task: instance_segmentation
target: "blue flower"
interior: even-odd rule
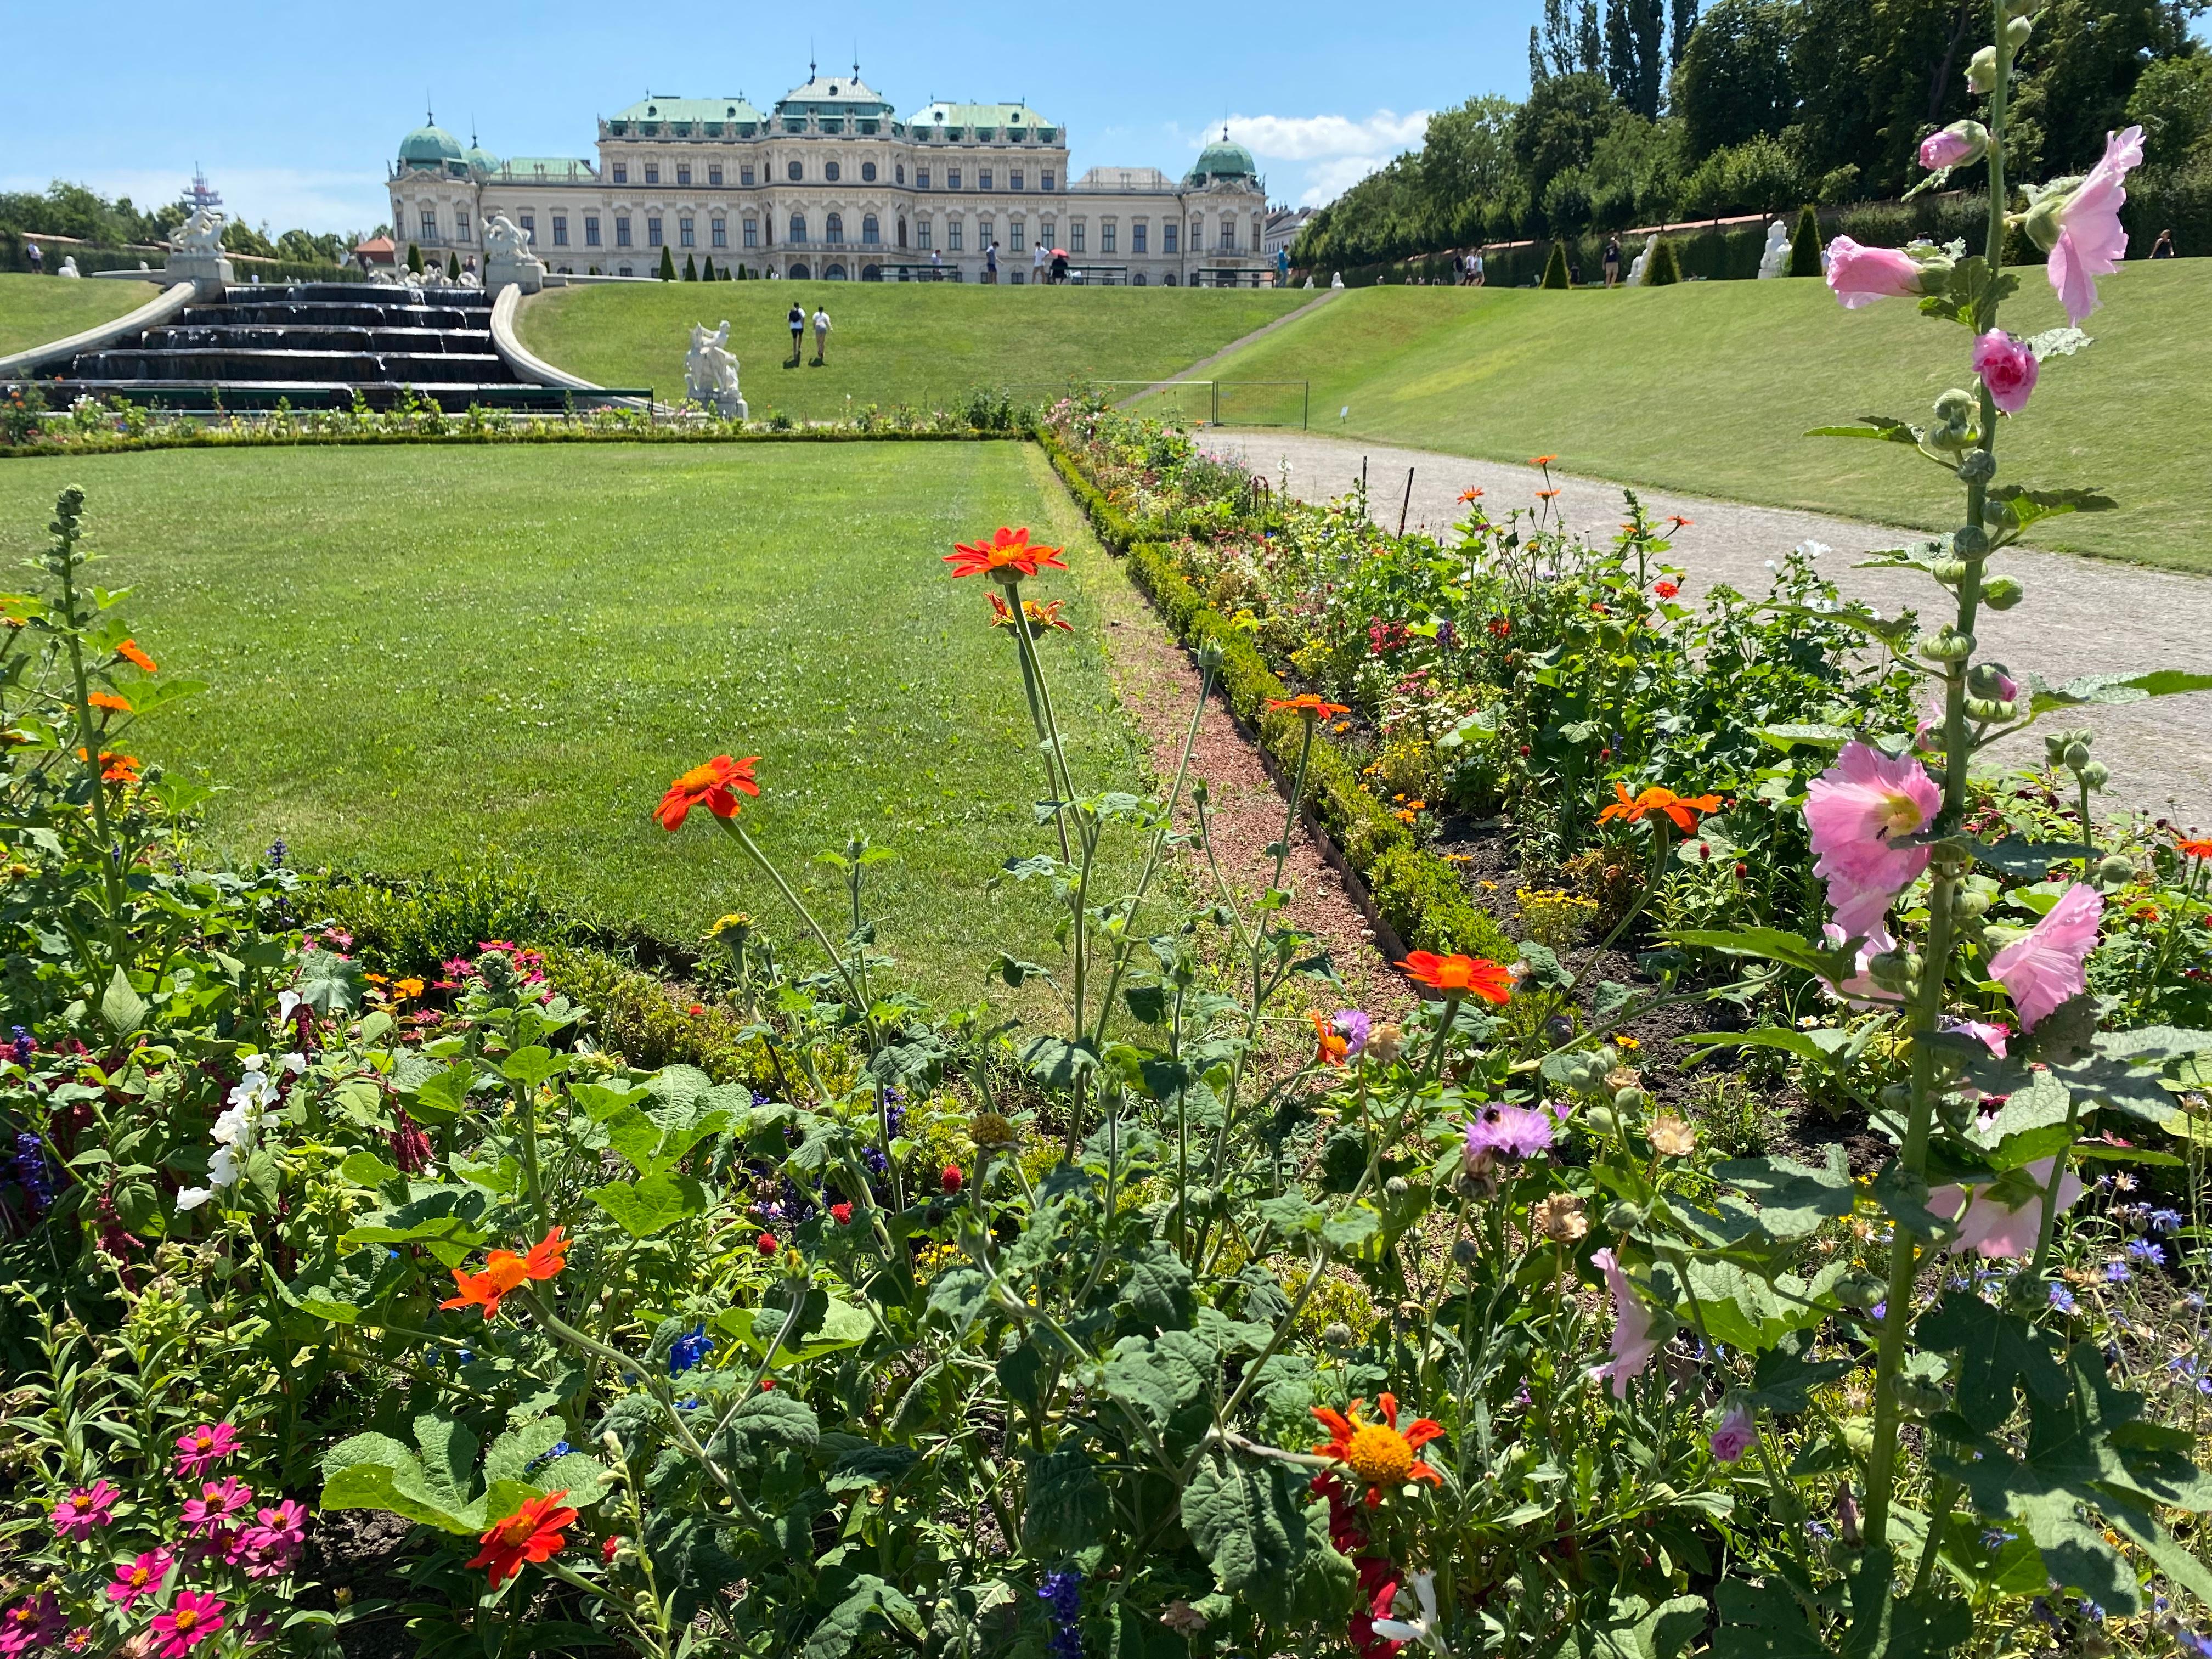
[[[2017,1534],[2009,1531],[1996,1528],[1990,1528],[1982,1533],[1980,1541],[1985,1551],[1995,1552],[2001,1549],[2006,1545],[2015,1540]]]
[[[2108,1263],[2105,1271],[2105,1277],[2107,1282],[2117,1284],[2129,1281],[2133,1276],[2124,1261],[2116,1258]]]
[[[34,1212],[42,1213],[53,1200],[55,1189],[40,1137],[27,1130],[16,1133],[13,1162],[17,1178],[30,1198]]]
[[[1080,1591],[1082,1575],[1079,1570],[1071,1568],[1047,1575],[1036,1594],[1048,1603],[1054,1630],[1049,1646],[1055,1659],[1082,1659],[1083,1650],[1078,1623],[1081,1611]]]
[[[568,1455],[574,1449],[568,1441],[561,1440],[531,1461],[525,1469],[526,1473],[562,1456]]]
[[[2078,1306],[2075,1297],[2068,1287],[2059,1283],[2051,1283],[2048,1288],[2050,1305],[2057,1311],[2066,1314],[2075,1313]]]
[[[706,1334],[703,1321],[690,1332],[678,1338],[672,1346],[668,1357],[668,1370],[672,1377],[680,1375],[702,1363],[712,1349],[713,1341]]]
[[[2136,1239],[2129,1242],[2126,1247],[2127,1255],[2137,1261],[2155,1266],[2163,1266],[2166,1259],[2162,1246],[2146,1239]]]
[[[14,1059],[18,1065],[27,1066],[36,1049],[36,1043],[30,1032],[21,1024],[11,1027],[12,1039],[9,1047]]]
[[[2212,1633],[2201,1632],[2185,1629],[2180,1634],[2179,1640],[2201,1659],[2212,1659]]]
[[[286,859],[288,849],[285,841],[280,836],[272,842],[264,855],[268,864],[273,867],[283,867]]]
[[[2169,1208],[2152,1210],[2147,1219],[2152,1230],[2161,1234],[2171,1234],[2181,1228],[2183,1218],[2177,1211]]]

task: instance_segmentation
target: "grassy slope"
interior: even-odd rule
[[[1572,293],[1390,287],[1352,291],[1220,364],[1223,378],[1311,378],[1316,412],[1350,404],[1347,434],[1500,460],[1555,451],[1564,470],[1599,477],[1937,529],[1954,523],[1959,489],[1942,471],[1887,446],[1802,437],[1807,429],[1873,412],[1923,421],[1936,394],[1968,379],[1966,335],[1893,302],[1844,313],[1820,283],[1782,280]],[[2121,511],[2057,520],[2039,532],[2038,544],[2188,569],[2212,569],[2212,501],[2202,487],[2203,434],[2212,423],[2212,386],[2201,371],[2212,337],[2203,262],[2131,264],[2103,285],[2106,303],[2087,325],[2097,343],[2081,356],[2048,363],[2028,415],[2000,435],[2003,476],[2038,485],[2098,485],[2121,499]],[[2005,320],[2027,334],[2064,320],[2039,272],[2028,270]]]
[[[602,385],[653,387],[665,397],[680,396],[690,326],[730,319],[745,395],[757,419],[774,409],[810,419],[841,416],[855,404],[947,405],[977,386],[1025,382],[1057,387],[1075,378],[1164,379],[1293,308],[1309,295],[1285,291],[778,282],[774,283],[617,285],[549,290],[524,307],[519,325],[525,344],[548,361]],[[833,322],[826,368],[806,365],[791,368],[786,315],[793,301],[827,307]]]
[[[155,296],[151,286],[125,280],[84,279],[76,281],[19,273],[0,273],[0,354],[10,353],[65,337],[135,309]]]
[[[744,820],[794,879],[830,880],[806,861],[858,827],[902,854],[869,875],[886,945],[927,985],[965,995],[1000,946],[1054,962],[1044,893],[1027,886],[988,897],[982,885],[1004,857],[1043,849],[1029,807],[1042,788],[1006,635],[987,628],[980,582],[949,580],[940,555],[1002,522],[1056,530],[1079,569],[1033,585],[1068,602],[1079,631],[1047,644],[1057,700],[1095,787],[1128,787],[1141,773],[1101,659],[1091,586],[1122,580],[1095,550],[1082,558],[1069,504],[1029,445],[994,444],[695,447],[568,447],[167,453],[0,466],[0,558],[13,562],[38,548],[56,489],[83,483],[99,580],[134,587],[130,612],[165,673],[206,679],[212,689],[131,735],[131,749],[227,787],[210,808],[221,848],[247,856],[281,834],[296,862],[395,872],[509,862],[600,915],[635,916],[665,938],[694,938],[721,912],[745,908],[789,937],[777,899],[738,849],[702,821],[672,838],[649,816],[670,777],[714,753],[761,754],[764,793]]]

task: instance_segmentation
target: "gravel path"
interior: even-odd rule
[[[2202,578],[2029,550],[2002,554],[1999,567],[2027,585],[2027,598],[2009,613],[1984,613],[1982,646],[2017,672],[2030,670],[2056,682],[2089,673],[2212,668],[2212,582]],[[1686,588],[1692,596],[1721,581],[1754,595],[1766,591],[1767,563],[1808,538],[1832,548],[1821,567],[1848,596],[1865,599],[1891,616],[1909,605],[1930,617],[1942,592],[1919,572],[1851,569],[1855,556],[1908,544],[1917,534],[1817,514],[1644,490],[1638,493],[1655,519],[1679,513],[1694,522],[1674,539],[1673,560],[1687,568]],[[1414,472],[1407,527],[1450,536],[1462,489],[1480,487],[1493,512],[1531,501],[1541,481],[1536,469],[1304,433],[1244,430],[1208,434],[1204,444],[1274,478],[1287,459],[1291,492],[1307,500],[1328,500],[1352,488],[1366,459],[1371,514],[1379,523],[1395,525],[1410,469]],[[2139,806],[2187,826],[2212,823],[2212,692],[2081,711],[2070,720],[2097,730],[2097,752],[2113,773],[2108,806]],[[1619,516],[1619,486],[1553,471],[1567,522],[1610,532]],[[2040,726],[1991,752],[2009,765],[2040,762]]]

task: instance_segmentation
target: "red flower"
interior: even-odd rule
[[[946,1164],[940,1173],[940,1187],[944,1194],[949,1196],[959,1193],[963,1184],[964,1176],[957,1164]]]
[[[495,1589],[526,1562],[543,1562],[559,1552],[565,1545],[564,1529],[579,1519],[576,1510],[559,1506],[567,1492],[563,1490],[526,1501],[520,1509],[498,1521],[481,1534],[482,1550],[465,1565],[488,1568],[490,1587]]]
[[[689,1006],[688,1013],[692,1017],[696,1018],[705,1014],[706,1009],[703,1004],[694,1002]]]
[[[1343,1066],[1349,1049],[1348,1040],[1318,1012],[1310,1011],[1310,1018],[1315,1028],[1316,1044],[1316,1062],[1333,1066]]]
[[[155,662],[133,640],[126,638],[116,648],[118,655],[149,674],[157,672]]]
[[[957,553],[945,556],[943,561],[956,567],[951,574],[955,579],[981,573],[1006,586],[1037,574],[1041,566],[1066,570],[1057,547],[1033,546],[1029,542],[1030,530],[1000,527],[989,542],[973,544],[956,544]]]
[[[1668,580],[1662,580],[1654,585],[1654,592],[1662,599],[1673,599],[1680,592],[1679,583]]]
[[[2176,849],[2184,856],[2199,860],[2212,860],[2212,839],[2179,840]]]
[[[752,773],[759,756],[736,760],[724,754],[686,772],[672,783],[654,816],[672,833],[681,827],[693,806],[703,805],[717,817],[728,818],[737,816],[740,806],[732,791],[740,791],[757,798],[760,792]]]
[[[479,1306],[487,1322],[495,1316],[501,1299],[527,1280],[550,1280],[565,1267],[565,1229],[555,1226],[523,1256],[501,1248],[489,1251],[484,1269],[473,1274],[459,1267],[451,1270],[461,1293],[439,1304],[442,1310]]]
[[[1441,1476],[1416,1456],[1419,1448],[1443,1433],[1441,1425],[1431,1419],[1420,1418],[1402,1432],[1397,1428],[1398,1409],[1395,1395],[1385,1391],[1378,1399],[1383,1421],[1368,1425],[1359,1419],[1364,1400],[1352,1400],[1347,1415],[1326,1407],[1313,1408],[1313,1415],[1333,1432],[1331,1441],[1313,1447],[1315,1452],[1329,1455],[1350,1469],[1358,1480],[1366,1485],[1365,1504],[1371,1509],[1381,1504],[1385,1490],[1423,1480],[1441,1486]]]
[[[1270,699],[1266,705],[1269,712],[1289,711],[1306,718],[1326,719],[1349,712],[1348,707],[1328,702],[1314,693],[1304,693],[1288,699]]]
[[[1670,515],[1668,521],[1677,531],[1693,526],[1694,520],[1679,514]]]
[[[1415,951],[1398,964],[1416,981],[1434,990],[1470,994],[1498,1006],[1510,1001],[1513,981],[1508,970],[1492,961],[1455,954],[1443,957],[1428,951]]]
[[[1711,794],[1686,799],[1661,786],[1650,786],[1632,799],[1623,784],[1616,781],[1617,802],[1603,808],[1598,816],[1601,823],[1618,818],[1636,823],[1653,812],[1665,813],[1684,834],[1694,830],[1698,814],[1717,811],[1723,805],[1719,797]]]
[[[830,1207],[830,1218],[842,1227],[851,1226],[853,1220],[853,1206],[848,1204],[832,1204]]]
[[[756,1248],[758,1254],[763,1257],[773,1257],[777,1254],[780,1248],[779,1243],[772,1233],[763,1232],[757,1239]]]
[[[603,1540],[601,1547],[603,1565],[611,1565],[621,1544],[621,1540],[616,1536],[611,1535]]]

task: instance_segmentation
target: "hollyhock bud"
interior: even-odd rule
[[[2026,343],[2002,331],[1993,329],[1978,338],[1972,356],[1972,367],[1989,391],[1995,406],[2007,415],[2015,415],[2025,408],[2036,386],[2039,368],[2037,359]]]
[[[1996,47],[1990,46],[1980,48],[1971,59],[1966,73],[1966,80],[1970,91],[1977,94],[1986,94],[1995,88],[1997,70]]]
[[[1977,448],[1962,456],[1954,471],[1960,480],[1966,483],[1988,483],[1996,477],[1996,465],[1994,455],[1989,452]]]
[[[1972,635],[1961,633],[1948,624],[1937,633],[1923,640],[1917,647],[1917,653],[1929,661],[1939,663],[1960,662],[1970,658],[1976,645]]]
[[[2078,769],[2081,783],[2089,790],[2101,790],[2107,785],[2110,776],[2109,769],[2101,762],[2091,759],[2087,763]]]
[[[2016,58],[2024,49],[2033,34],[2033,24],[2032,17],[2024,15],[2013,16],[2007,22],[2005,31],[2006,42],[2012,55]]]
[[[1950,258],[1927,243],[1917,243],[1906,250],[1863,246],[1847,236],[1838,235],[1830,245],[1826,282],[1845,308],[1856,309],[1885,297],[1915,297],[1942,288],[1948,277]]]
[[[1982,591],[1982,603],[1990,610],[2000,611],[2008,611],[2016,605],[2024,596],[2024,586],[2018,580],[2010,576],[1998,576],[1985,582]]]
[[[1950,538],[1953,551],[1961,558],[1970,559],[1982,556],[1989,550],[1990,540],[1987,532],[1978,525],[1960,526],[1952,532]]]
[[[1986,152],[1990,137],[1986,128],[1974,120],[1960,120],[1930,135],[1921,143],[1918,154],[1921,165],[1930,171],[1969,164],[1980,159]]]
[[[2118,886],[2132,879],[2136,872],[2133,862],[2123,854],[2109,854],[2099,862],[2097,872],[2100,880],[2108,886]]]
[[[2078,737],[2067,744],[2061,756],[2063,763],[2070,769],[2079,772],[2091,763],[2091,752],[2086,738]]]

